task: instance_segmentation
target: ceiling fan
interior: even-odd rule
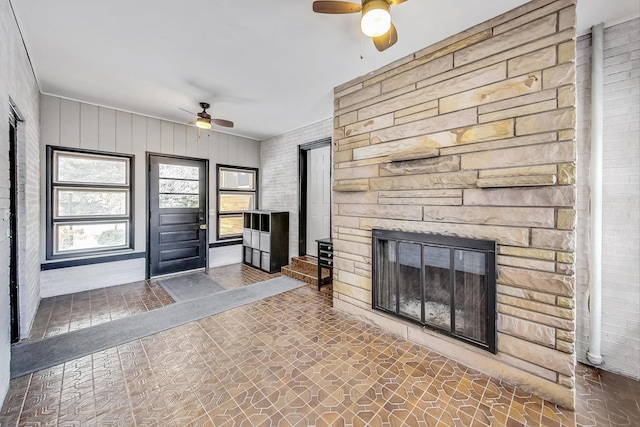
[[[188,124],[195,124],[198,128],[207,129],[211,129],[212,123],[219,126],[232,128],[235,124],[231,121],[222,119],[212,118],[210,114],[208,114],[206,110],[210,108],[210,104],[205,102],[200,102],[199,105],[204,110],[197,114],[182,108],[179,109],[183,111],[197,116],[197,119]]]
[[[319,1],[313,2],[313,11],[317,13],[334,14],[342,14],[362,12],[361,25],[361,30],[365,35],[373,38],[374,44],[378,51],[383,51],[392,46],[397,42],[398,36],[397,31],[394,25],[391,21],[390,7],[400,4],[407,0],[362,0],[362,4],[333,0]]]

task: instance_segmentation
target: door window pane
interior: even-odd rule
[[[56,217],[108,216],[122,216],[128,214],[128,202],[129,195],[128,191],[114,190],[101,190],[57,188],[54,191]]]
[[[236,216],[228,216],[220,217],[219,224],[219,231],[220,237],[226,237],[231,236],[238,235],[242,233],[242,225],[243,227],[242,215],[238,215]]]
[[[159,193],[199,194],[199,181],[195,180],[186,180],[164,179],[159,179]]]
[[[159,194],[159,208],[199,208],[199,195],[181,194]]]
[[[220,192],[220,201],[219,212],[237,212],[254,209],[255,205],[254,194],[252,193],[226,193]]]
[[[128,222],[124,222],[101,223],[70,223],[56,224],[54,228],[55,237],[57,241],[57,252],[82,251],[118,247],[125,247],[128,243]]]
[[[199,167],[167,164],[159,164],[159,178],[181,179],[194,180],[199,180]]]
[[[121,158],[110,158],[106,156],[78,153],[68,153],[56,152],[54,156],[54,165],[55,171],[53,179],[55,183],[83,183],[128,185],[129,167],[129,160]]]

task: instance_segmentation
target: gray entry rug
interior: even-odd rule
[[[14,345],[11,350],[11,378],[15,378],[141,338],[215,314],[272,296],[304,286],[304,283],[285,276],[275,278],[240,288],[224,291],[197,299],[177,303],[144,313],[135,315],[38,341]]]
[[[220,292],[226,289],[218,284],[207,274],[202,272],[194,273],[159,279],[157,281],[176,302],[181,302],[200,298]]]

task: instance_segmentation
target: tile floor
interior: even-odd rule
[[[0,426],[158,426],[381,426],[629,426],[640,425],[640,382],[579,365],[577,375],[578,411],[571,412],[439,355],[331,310],[331,286],[319,293],[309,286],[279,295],[13,380],[0,415]],[[241,285],[255,276],[248,266],[233,266],[209,271],[217,282]]]

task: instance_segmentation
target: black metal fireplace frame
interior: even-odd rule
[[[390,230],[372,229],[372,309],[396,316],[429,329],[434,330],[472,345],[482,348],[495,354],[497,353],[497,314],[496,291],[497,286],[496,241],[473,239],[436,234],[412,232]],[[425,271],[424,262],[421,262],[421,295],[423,308],[420,321],[402,314],[399,309],[392,311],[377,305],[378,300],[377,296],[378,270],[377,249],[379,240],[421,244],[421,260],[423,256],[424,245],[436,247],[467,250],[481,252],[485,254],[487,286],[486,328],[487,338],[485,343],[456,333],[453,321],[449,330],[425,322],[424,308],[425,298]],[[451,310],[454,311],[454,292],[451,292]],[[396,289],[396,301],[400,300],[399,289]],[[453,275],[452,286],[455,285],[455,275]],[[399,251],[400,245],[396,245],[396,251]],[[398,252],[395,259],[399,259]]]

